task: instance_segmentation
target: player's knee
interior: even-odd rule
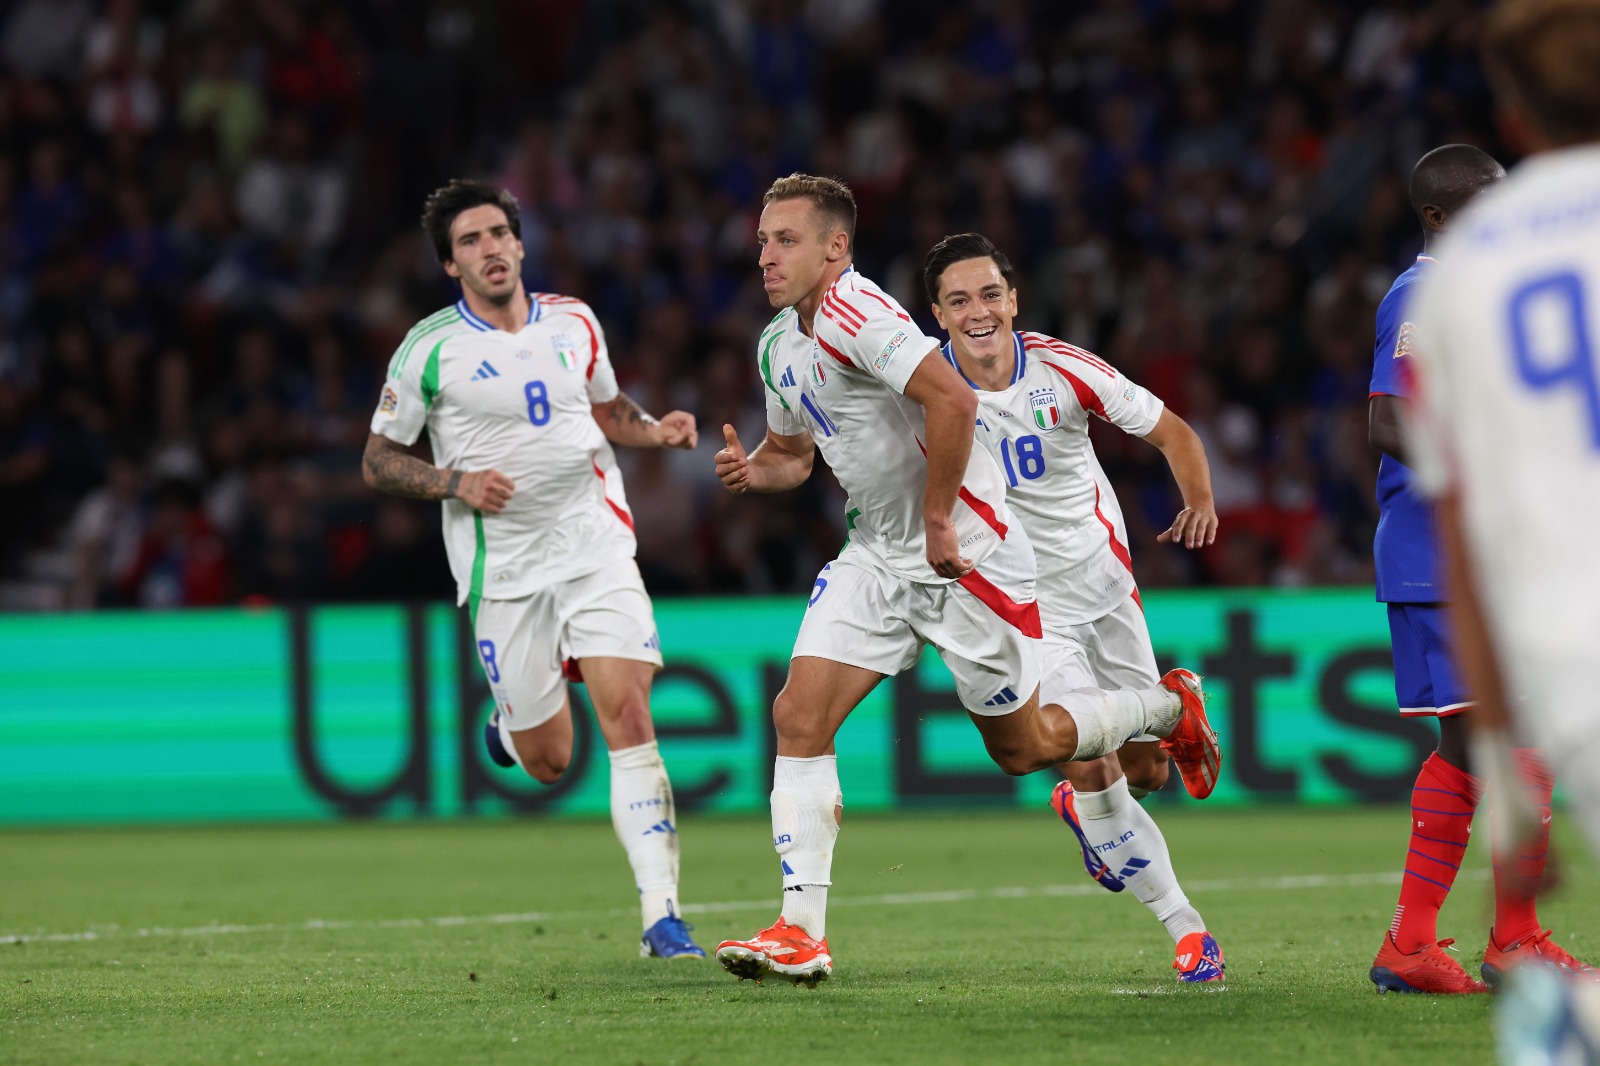
[[[998,767],[1009,776],[1024,776],[1051,765],[1048,759],[1043,759],[1033,752],[1018,748],[995,749],[991,748],[990,755]]]
[[[774,700],[772,712],[774,730],[786,749],[810,751],[816,748],[816,754],[825,754],[830,738],[823,735],[824,728],[816,711],[791,695],[787,687]]]
[[[1161,790],[1166,785],[1170,771],[1170,756],[1156,744],[1143,745],[1128,745],[1119,755],[1129,787],[1142,795]],[[1144,749],[1135,753],[1129,749]]]
[[[545,785],[553,785],[560,779],[570,765],[570,755],[547,755],[542,753],[534,758],[523,755],[522,760],[525,771],[536,780]]]

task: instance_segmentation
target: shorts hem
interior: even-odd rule
[[[1463,701],[1437,708],[1421,707],[1409,708],[1405,707],[1399,708],[1399,714],[1403,717],[1451,717],[1461,713],[1475,706],[1475,701]]]

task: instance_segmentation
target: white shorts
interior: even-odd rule
[[[819,574],[794,646],[793,656],[815,656],[893,676],[915,665],[925,644],[934,646],[954,677],[961,704],[974,714],[1002,716],[1025,704],[1038,685],[1040,621],[1034,595],[1035,562],[1031,546],[1018,524],[1012,524],[1006,541],[977,568],[956,583],[940,584],[916,582],[888,572],[863,552],[848,548]]]
[[[662,657],[651,604],[634,560],[629,559],[515,600],[480,600],[474,624],[479,656],[496,703],[510,731],[528,730],[551,720],[566,704],[567,661],[599,656],[638,660],[661,667]]]
[[[1142,607],[1135,594],[1128,596],[1116,609],[1096,620],[1059,629],[1046,629],[1043,639],[1040,703],[1064,705],[1069,692],[1087,688],[1108,690],[1155,687],[1160,678]],[[1142,735],[1136,740],[1153,740],[1157,738]]]

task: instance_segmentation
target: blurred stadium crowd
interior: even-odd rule
[[[0,27],[0,608],[197,604],[450,595],[434,506],[381,497],[362,486],[357,465],[386,361],[410,324],[455,298],[416,225],[425,193],[455,174],[493,177],[520,199],[528,287],[584,297],[600,314],[624,388],[650,410],[693,410],[705,431],[698,452],[623,455],[647,582],[657,594],[802,590],[842,540],[842,499],[825,476],[786,498],[736,499],[719,490],[710,463],[726,421],[752,443],[765,425],[751,344],[770,314],[757,280],[753,231],[761,193],[772,178],[799,169],[844,177],[861,202],[857,262],[932,328],[919,280],[922,253],[946,232],[981,229],[1020,265],[1020,323],[1098,351],[1191,420],[1211,454],[1223,532],[1215,548],[1194,558],[1153,544],[1178,506],[1158,452],[1110,431],[1096,440],[1126,510],[1142,585],[1248,585],[1369,582],[1376,457],[1364,440],[1375,302],[1421,245],[1404,178],[1423,150],[1456,139],[1497,150],[1475,52],[1480,7],[1462,0],[1343,3],[1330,0],[568,0],[151,0],[15,0]]]

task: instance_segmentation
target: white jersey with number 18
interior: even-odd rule
[[[600,327],[590,307],[575,298],[530,293],[530,314],[523,328],[513,334],[494,328],[472,313],[463,300],[414,326],[392,359],[370,431],[410,446],[427,427],[436,465],[467,471],[497,469],[515,482],[513,498],[499,515],[484,515],[457,498],[443,501],[444,537],[460,603],[470,598],[515,599],[634,556],[637,545],[613,450],[593,417],[592,405],[614,399],[619,392]]]
[[[993,392],[979,390],[980,424],[977,439],[997,460],[1006,478],[1008,503],[1024,524],[1038,559],[1038,598],[1044,628],[1058,630],[1103,618],[1135,591],[1127,534],[1118,501],[1097,459],[1088,436],[1089,416],[1099,417],[1135,436],[1146,436],[1161,418],[1163,402],[1091,353],[1043,334],[1017,331],[1013,378],[1005,389]],[[949,343],[943,355],[960,370]]]
[[[1552,762],[1585,749],[1600,718],[1589,694],[1600,647],[1600,404],[1600,148],[1590,146],[1537,155],[1516,168],[1507,179],[1481,194],[1457,220],[1436,249],[1437,264],[1418,285],[1412,316],[1416,327],[1411,465],[1423,488],[1433,494],[1457,493],[1477,591],[1512,694],[1518,698]],[[1592,776],[1592,765],[1572,769]]]

